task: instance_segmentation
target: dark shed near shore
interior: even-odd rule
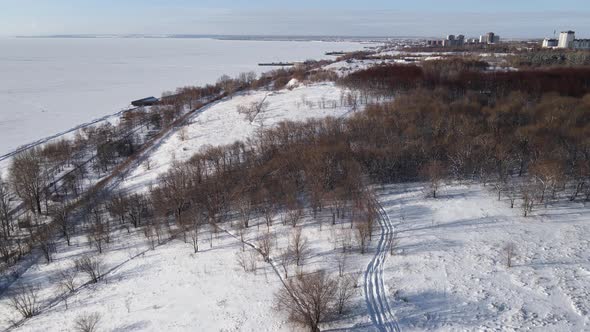
[[[150,106],[154,105],[159,102],[159,99],[152,96],[150,97],[149,97],[133,101],[131,103],[133,106],[138,107]]]

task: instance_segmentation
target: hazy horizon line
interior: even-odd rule
[[[159,34],[146,34],[126,33],[116,34],[84,33],[80,34],[75,33],[71,34],[28,35],[13,35],[4,37],[23,38],[68,38],[77,39],[124,38],[169,39],[205,39],[207,38],[229,40],[245,40],[268,39],[284,39],[293,40],[300,39],[304,40],[315,39],[377,39],[381,40],[402,39],[409,39],[444,38],[444,36],[412,35],[341,35],[319,34],[318,35],[308,34],[293,35],[287,34],[187,34],[179,33],[169,34],[165,33]],[[545,37],[503,37],[504,40],[529,40],[542,39]],[[478,37],[474,35],[466,38]]]

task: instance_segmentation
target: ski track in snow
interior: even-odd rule
[[[387,294],[383,280],[383,267],[388,254],[388,248],[394,235],[394,228],[388,215],[378,201],[375,201],[379,208],[379,222],[381,230],[381,234],[375,255],[368,266],[364,276],[364,292],[369,314],[372,322],[379,331],[388,331],[400,332],[399,326],[389,304]]]

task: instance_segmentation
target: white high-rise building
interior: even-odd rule
[[[573,47],[573,43],[575,39],[575,32],[573,31],[565,31],[560,33],[559,38],[558,44],[558,48],[563,48],[563,49],[567,48],[571,48]]]

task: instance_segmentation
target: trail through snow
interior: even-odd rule
[[[378,207],[379,216],[378,220],[381,228],[381,233],[376,253],[374,257],[369,264],[365,272],[364,292],[369,314],[374,325],[381,331],[392,331],[399,332],[400,330],[395,317],[391,310],[383,280],[383,267],[388,254],[388,249],[393,239],[395,230],[389,217],[379,202],[374,200]]]

